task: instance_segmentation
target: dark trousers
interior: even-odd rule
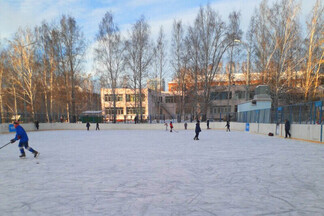
[[[199,132],[196,132],[196,134],[194,138],[194,140],[198,140]]]
[[[25,155],[24,148],[28,150],[33,153],[35,153],[35,150],[33,148],[29,147],[28,142],[29,141],[25,142],[19,142],[19,145],[18,146],[20,151],[22,155]]]
[[[291,135],[289,131],[291,129],[285,129],[285,138],[287,138],[287,136],[291,137]]]

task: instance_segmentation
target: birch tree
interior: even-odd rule
[[[200,112],[206,114],[210,103],[210,98],[211,88],[217,73],[219,71],[219,67],[225,52],[228,48],[233,42],[226,35],[227,31],[226,24],[221,18],[216,11],[212,9],[208,4],[205,9],[201,7],[198,14],[194,24],[193,28],[189,27],[189,41],[191,45],[191,55],[193,56],[192,60],[194,66],[193,70],[195,74],[195,90],[197,93],[198,87],[198,78],[203,88],[202,98],[202,102],[200,105]],[[195,103],[199,102],[197,99]],[[196,97],[199,95],[196,93]]]
[[[80,28],[73,17],[63,15],[60,22],[59,37],[59,47],[58,45],[59,50],[60,64],[59,63],[60,69],[65,76],[66,87],[67,97],[67,114],[71,113],[72,117],[69,117],[70,122],[76,122],[76,106],[75,87],[77,75],[81,73],[82,65],[83,60],[84,62],[84,56],[86,48],[86,44],[84,36]],[[71,105],[71,111],[70,108],[70,103]]]
[[[166,40],[164,31],[162,26],[161,25],[158,36],[154,50],[154,67],[153,78],[155,86],[155,90],[157,93],[157,100],[156,102],[158,106],[158,113],[160,113],[161,105],[162,105],[160,99],[162,96],[161,92],[164,91],[163,87],[164,87],[163,83],[166,71],[167,54],[166,50],[167,42]]]
[[[53,117],[54,90],[55,71],[57,71],[57,60],[56,46],[57,42],[54,40],[58,39],[53,35],[55,30],[54,27],[45,22],[41,26],[37,28],[39,49],[41,49],[41,54],[40,58],[41,60],[41,68],[42,74],[39,80],[41,84],[44,97],[44,101],[46,120],[48,122],[52,121]]]
[[[12,70],[14,74],[13,87],[13,92],[15,99],[18,98],[29,105],[30,111],[32,115],[32,119],[35,119],[35,105],[36,87],[37,65],[35,54],[35,40],[36,42],[34,31],[33,33],[31,29],[28,28],[24,29],[19,29],[10,45],[11,45],[10,59],[11,61]],[[21,87],[21,92],[16,92],[16,86]],[[15,113],[17,113],[17,105],[15,105]]]
[[[112,90],[113,98],[113,114],[114,118],[113,122],[116,123],[116,91],[118,81],[122,74],[124,65],[124,50],[125,50],[118,26],[115,23],[112,14],[109,12],[107,12],[99,25],[99,31],[96,38],[97,43],[97,47],[95,50],[95,57],[97,65],[97,71],[100,76],[107,79],[106,82]]]
[[[323,73],[323,68],[321,65],[324,61],[323,62],[324,53],[323,49],[324,41],[324,25],[323,27],[324,19],[324,8],[320,0],[317,0],[313,8],[310,19],[307,24],[308,34],[305,43],[307,49],[305,65],[306,65],[305,69],[304,77],[303,75],[304,81],[304,97],[307,102],[310,99],[315,98],[316,94],[316,91],[320,84],[320,78],[324,76]]]
[[[136,115],[140,114],[140,119],[142,122],[143,118],[142,116],[143,112],[142,108],[143,92],[142,92],[144,85],[144,78],[148,77],[148,71],[153,55],[152,43],[151,43],[149,35],[150,33],[150,28],[147,22],[143,16],[132,26],[132,30],[129,34],[129,39],[126,43],[126,54],[127,64],[132,73],[133,81],[134,85],[135,103]],[[139,104],[139,114],[138,112],[136,108],[137,96],[137,87],[138,85]]]
[[[186,80],[185,80],[188,73],[188,58],[186,50],[185,41],[185,31],[181,20],[178,21],[174,20],[173,25],[172,31],[171,48],[171,63],[174,73],[174,75],[173,75],[177,82],[177,90],[176,90],[179,96],[178,100],[179,108],[179,114],[182,119],[185,112],[185,107],[186,85]]]
[[[256,22],[255,37],[255,47],[257,51],[256,57],[260,72],[264,74],[263,78],[264,84],[269,84],[272,94],[274,106],[278,106],[280,97],[281,99],[287,91],[288,78],[289,74],[291,60],[289,57],[294,55],[297,50],[295,46],[299,36],[298,14],[300,9],[298,4],[296,4],[294,0],[283,0],[277,3],[274,3],[272,7],[268,7],[266,0],[262,2],[259,9],[256,13],[257,15],[253,18]]]

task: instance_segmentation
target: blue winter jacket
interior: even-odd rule
[[[20,138],[20,142],[28,142],[29,139],[28,138],[27,134],[24,129],[24,128],[19,125],[16,127],[16,133],[15,140],[19,140]]]

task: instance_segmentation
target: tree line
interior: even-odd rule
[[[152,38],[148,21],[142,15],[124,35],[122,33],[111,12],[106,13],[99,24],[94,47],[94,66],[97,72],[93,77],[85,72],[85,55],[90,46],[75,18],[68,15],[61,16],[58,21],[43,21],[41,25],[33,28],[19,28],[11,40],[0,40],[0,103],[1,121],[6,118],[5,113],[17,114],[27,112],[33,120],[38,119],[37,114],[42,113],[45,121],[50,122],[62,114],[69,122],[75,122],[77,117],[82,111],[101,109],[97,88],[111,88],[114,100],[113,106],[116,110],[116,87],[130,87],[140,96],[135,98],[135,105],[142,114],[142,95],[148,78],[157,80],[155,91],[161,92],[162,81],[167,72],[171,72],[173,79],[177,82],[178,114],[184,114],[189,105],[191,114],[207,113],[211,103],[211,94],[214,90],[215,82],[220,81],[218,74],[226,74],[229,93],[235,73],[244,73],[248,87],[253,79],[259,80],[259,84],[269,85],[274,104],[308,101],[318,99],[323,77],[323,41],[324,36],[323,25],[323,6],[320,0],[316,2],[305,23],[300,23],[300,4],[293,0],[283,0],[270,4],[264,0],[258,6],[251,18],[248,30],[244,34],[240,25],[241,15],[239,11],[232,11],[225,22],[218,12],[209,5],[200,8],[193,23],[187,26],[180,20],[174,20],[169,41],[162,25],[156,39]]]

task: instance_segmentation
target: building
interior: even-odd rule
[[[119,88],[115,89],[116,101],[116,111],[114,111],[114,97],[111,89],[105,88],[101,88],[101,101],[104,118],[106,122],[112,122],[114,118],[114,112],[116,115],[116,122],[134,122],[135,117],[141,118],[145,121],[159,120],[164,119],[172,119],[173,115],[176,111],[176,106],[171,95],[167,92],[157,92],[151,89],[147,88],[142,90],[142,113],[140,110],[139,102],[140,97],[139,93],[135,94],[133,89],[127,88]]]
[[[272,100],[271,100],[269,87],[265,85],[261,85],[256,87],[255,91],[255,95],[253,99],[253,100],[248,101],[238,105],[238,113],[237,120],[240,122],[252,122],[267,123],[271,123],[271,110]]]

